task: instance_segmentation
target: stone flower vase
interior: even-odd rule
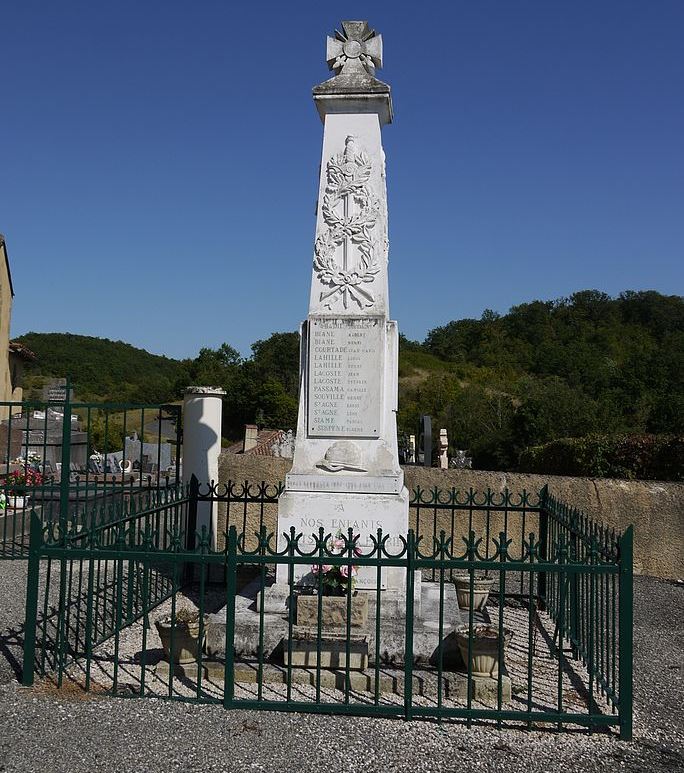
[[[179,666],[196,662],[204,642],[199,643],[199,636],[200,624],[199,620],[189,622],[176,620],[175,626],[170,616],[154,622],[157,629],[167,660],[171,663],[171,655],[173,654],[173,662]],[[171,635],[173,629],[173,653],[171,651]],[[206,626],[203,632],[203,639],[206,635]]]
[[[471,653],[472,675],[480,677],[498,677],[498,663],[500,632],[497,627],[490,625],[479,625],[473,627],[473,632]],[[456,631],[456,639],[466,670],[468,670],[469,626],[460,626]],[[502,632],[504,657],[513,635],[511,630],[504,628]]]
[[[17,495],[9,494],[7,501],[7,506],[9,509],[20,510],[24,508],[28,500],[28,497],[23,495]]]
[[[483,609],[486,605],[491,588],[494,582],[494,578],[488,577],[473,577],[473,609],[479,611]],[[459,609],[469,609],[470,605],[470,586],[471,580],[470,575],[454,575],[453,582],[456,588]]]

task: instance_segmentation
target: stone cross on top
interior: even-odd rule
[[[327,53],[326,57],[329,69],[334,71],[336,75],[351,75],[365,71],[371,75],[375,74],[375,68],[382,68],[382,36],[369,28],[367,21],[341,21],[342,32],[335,30],[335,37],[327,36]]]

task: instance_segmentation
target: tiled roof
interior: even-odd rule
[[[284,439],[287,434],[284,430],[263,429],[258,432],[255,446],[244,453],[249,455],[272,456],[272,447],[275,443]],[[241,440],[232,444],[224,449],[227,453],[239,454],[243,453],[244,441]]]
[[[27,347],[20,343],[15,341],[9,341],[9,352],[18,355],[23,358],[29,361],[35,361],[38,359],[36,354]]]
[[[283,439],[286,434],[283,430],[271,430],[265,429],[260,431],[257,436],[257,445],[244,453],[246,454],[268,456],[272,456],[272,446],[278,441]]]

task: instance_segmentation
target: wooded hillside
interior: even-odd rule
[[[617,299],[590,289],[562,299],[521,304],[502,316],[486,309],[479,320],[461,319],[431,330],[423,343],[400,338],[400,389],[398,423],[400,435],[415,433],[421,413],[432,415],[434,428],[447,427],[452,449],[469,449],[478,468],[516,469],[522,451],[563,438],[650,433],[657,435],[684,433],[684,298],[651,292],[624,292]],[[191,383],[219,385],[228,391],[224,407],[224,436],[240,438],[244,422],[289,429],[296,425],[299,339],[297,333],[277,333],[252,345],[252,355],[244,360],[228,343],[215,350],[203,347],[195,359],[180,361],[154,355],[124,343],[76,335],[30,333],[18,339],[38,354],[39,362],[28,382],[36,389],[44,376],[72,375],[79,398],[142,401],[179,400],[183,387]]]
[[[25,396],[40,398],[44,381],[49,377],[62,377],[71,376],[78,399],[91,401],[164,402],[176,395],[181,386],[188,383],[188,374],[183,362],[150,353],[124,342],[67,333],[38,333],[30,332],[16,339],[33,351],[39,360],[27,373],[25,379]]]
[[[415,426],[419,413],[430,413],[440,426],[447,426],[454,446],[472,450],[477,466],[492,469],[513,469],[522,450],[560,438],[619,433],[681,433],[684,429],[684,299],[678,296],[664,296],[654,292],[625,292],[615,299],[596,291],[584,291],[556,301],[538,301],[514,307],[504,316],[485,310],[480,320],[458,320],[431,331],[423,344],[409,347],[420,353],[427,352],[447,365],[446,371],[427,372],[420,383],[404,382],[400,397],[400,427]]]

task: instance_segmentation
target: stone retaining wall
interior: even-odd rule
[[[488,487],[498,492],[507,487],[515,493],[521,490],[538,491],[546,482],[554,496],[581,509],[593,518],[621,531],[632,523],[635,529],[634,560],[635,573],[668,579],[684,579],[684,483],[583,478],[465,470],[444,470],[411,466],[404,468],[407,487],[438,488],[485,491]],[[219,480],[222,484],[229,481],[257,483],[263,481],[270,483],[283,482],[292,460],[224,453],[219,458]],[[275,506],[264,511],[264,521],[269,529],[275,530]],[[255,510],[248,519],[252,525],[260,515]],[[225,527],[225,516],[219,520],[219,531]]]

